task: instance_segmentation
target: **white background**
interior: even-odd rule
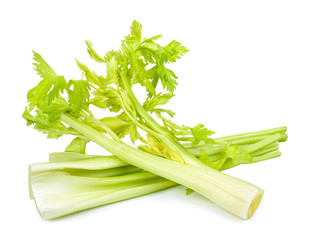
[[[310,183],[310,130],[311,24],[311,1],[277,1],[273,0],[251,1],[171,1],[167,0],[145,1],[33,1],[2,1],[0,5],[0,20],[1,28],[0,47],[1,85],[0,89],[1,107],[1,180],[0,215],[2,220],[0,234],[0,239],[202,239],[265,239],[280,238],[310,239],[310,218],[311,210]],[[216,132],[214,137],[281,126],[288,126],[289,140],[281,145],[282,157],[253,165],[241,166],[226,172],[253,183],[265,189],[265,195],[255,215],[248,221],[238,219],[196,194],[186,195],[182,186],[170,190],[72,215],[58,220],[46,221],[41,219],[32,201],[28,199],[27,178],[27,168],[30,163],[47,161],[48,152],[63,151],[70,139],[50,140],[26,125],[21,116],[26,104],[26,92],[40,80],[32,69],[32,50],[40,52],[58,74],[64,75],[67,79],[80,77],[74,58],[90,65],[83,40],[92,40],[95,49],[103,55],[112,48],[117,49],[123,36],[128,35],[130,24],[135,19],[142,23],[144,37],[161,33],[165,37],[161,41],[165,43],[175,39],[183,43],[191,51],[172,67],[180,78],[175,98],[170,104],[171,109],[177,112],[176,121],[188,125],[202,123]],[[93,146],[88,151],[92,153],[100,150]],[[94,64],[100,73],[102,66]]]

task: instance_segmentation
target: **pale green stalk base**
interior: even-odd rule
[[[163,179],[150,180],[144,184],[135,184],[135,182],[131,184],[117,184],[121,186],[108,187],[104,181],[104,184],[100,178],[97,184],[93,177],[88,185],[85,177],[81,183],[78,177],[68,176],[61,174],[53,173],[48,176],[45,174],[40,174],[32,178],[31,184],[35,202],[40,215],[45,219],[52,219],[61,217],[73,213],[92,208],[140,196],[175,186],[176,183]]]

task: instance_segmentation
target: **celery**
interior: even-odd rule
[[[86,80],[72,80],[66,81],[64,77],[56,74],[39,53],[34,52],[35,69],[42,79],[37,86],[28,91],[27,97],[29,104],[22,116],[27,120],[27,125],[34,125],[35,129],[47,135],[48,138],[59,138],[65,134],[72,135],[76,137],[67,148],[68,151],[84,152],[87,142],[92,141],[102,147],[121,160],[137,167],[164,178],[167,185],[178,183],[196,191],[238,217],[247,219],[253,215],[263,195],[263,190],[256,186],[218,171],[228,164],[226,159],[230,158],[234,166],[243,158],[248,162],[253,161],[252,154],[267,147],[277,141],[284,140],[285,129],[270,131],[224,139],[211,139],[213,131],[206,129],[202,123],[192,127],[175,124],[163,114],[173,117],[173,111],[157,107],[168,102],[172,97],[177,84],[177,77],[173,71],[167,68],[167,64],[175,61],[185,54],[188,50],[175,40],[163,47],[155,41],[162,35],[158,35],[148,38],[142,38],[141,34],[142,26],[135,20],[132,25],[130,34],[122,41],[120,51],[111,50],[102,58],[94,49],[90,42],[86,41],[90,57],[100,63],[106,63],[107,76],[99,76],[85,65],[76,61]],[[130,188],[135,188],[138,195],[148,192],[146,186],[136,186],[136,180],[122,184],[123,175],[120,179],[120,187],[117,192],[109,185],[106,190],[107,196],[105,203],[113,202],[124,193],[124,198],[130,197]],[[212,161],[207,153],[202,149],[200,158],[195,157],[180,142],[189,141],[193,147],[203,144],[208,150],[215,143],[220,145],[219,151],[224,151],[225,156],[218,161]],[[66,174],[53,172],[44,172],[33,176],[32,185],[46,189],[48,179],[54,177],[56,173],[55,181],[66,181]],[[138,101],[132,89],[137,83],[146,88],[148,96],[143,104]],[[79,186],[75,185],[63,203],[59,198],[45,200],[48,202],[54,201],[61,206],[77,195]],[[96,118],[92,107],[108,110],[116,115],[103,118]],[[257,142],[242,149],[235,146],[230,142],[253,138],[261,135],[265,138],[248,140],[242,143],[247,144]],[[97,188],[93,190],[99,191],[104,181],[88,179],[84,188],[88,189],[95,181]],[[94,198],[99,199],[89,206],[86,202],[84,208],[96,206],[103,203],[100,199],[101,194],[94,193]],[[122,138],[128,135],[133,143],[141,142],[138,149],[124,142]],[[88,198],[88,194],[82,195],[77,200],[75,207]],[[153,189],[160,189],[158,182],[152,182]],[[163,92],[157,92],[158,82],[163,86]],[[93,159],[86,159],[80,165],[91,163]],[[155,115],[161,120],[162,124],[157,122],[151,115]],[[32,166],[38,169],[44,171],[44,166]],[[42,197],[37,198],[37,205],[41,204]],[[54,213],[45,217],[49,218],[59,215]],[[36,115],[30,114],[35,109]]]

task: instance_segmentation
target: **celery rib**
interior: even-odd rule
[[[62,182],[62,186],[57,186],[53,189],[57,191],[57,194],[53,193],[45,193],[43,189],[50,189],[53,182],[43,180],[43,179],[38,178],[36,179],[39,184],[33,183],[33,193],[35,197],[34,199],[38,210],[41,216],[45,219],[53,219],[84,210],[109,204],[141,196],[166,189],[177,185],[176,183],[163,179],[156,178],[153,180],[143,184],[133,184],[111,189],[102,190],[102,186],[96,190],[90,191],[90,185],[84,193],[80,185],[77,190],[75,188],[73,182],[68,182],[67,179]],[[73,189],[78,191],[74,193]]]
[[[285,126],[281,127],[280,127],[263,130],[259,131],[255,131],[246,133],[231,135],[224,137],[215,138],[215,140],[219,141],[236,140],[246,138],[262,136],[269,135],[277,134],[278,133],[283,134],[287,131],[287,127]],[[284,140],[286,140],[286,137],[284,137]]]
[[[187,165],[161,158],[133,148],[127,145],[118,143],[99,133],[92,128],[78,121],[78,120],[67,114],[63,114],[61,118],[64,122],[84,135],[90,140],[105,148],[114,155],[127,162],[138,167],[146,170],[170,180],[188,187],[200,193],[223,208],[237,216],[246,219],[252,216],[254,212],[256,208],[252,208],[254,211],[248,212],[254,203],[253,199],[260,199],[263,194],[263,190],[252,184],[240,180],[217,171],[211,168],[205,167],[204,170],[196,167],[187,166]]]

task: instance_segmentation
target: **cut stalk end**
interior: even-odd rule
[[[247,216],[248,217],[244,219],[248,219],[253,216],[260,203],[263,196],[264,192],[261,188],[255,195],[250,205],[249,210]]]

